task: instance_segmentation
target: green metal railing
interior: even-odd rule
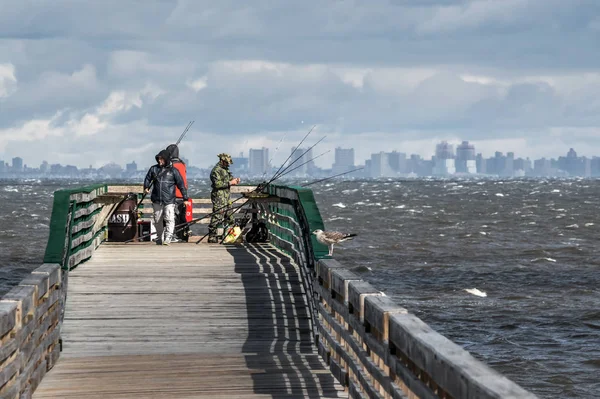
[[[54,200],[51,218],[49,236],[43,262],[60,264],[62,268],[68,270],[73,268],[90,257],[97,246],[103,241],[106,225],[96,223],[102,212],[103,205],[95,201],[98,195],[108,192],[108,184],[97,184],[73,189],[58,190],[54,194]]]

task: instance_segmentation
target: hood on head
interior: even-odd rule
[[[171,157],[169,151],[165,150],[163,150],[159,152],[155,157],[157,164],[159,161],[159,157],[163,158],[166,162],[166,165],[169,165],[171,162]]]
[[[171,144],[165,149],[170,153],[170,157],[173,158],[179,158],[179,150],[177,145],[175,144]]]

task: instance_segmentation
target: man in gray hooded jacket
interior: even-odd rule
[[[157,233],[157,244],[169,245],[172,239],[175,225],[175,215],[176,193],[175,186],[179,189],[182,194],[184,202],[189,206],[187,192],[182,176],[172,164],[170,154],[167,150],[163,150],[155,157],[157,164],[152,166],[148,171],[144,181],[144,189],[146,193],[150,192],[150,187],[152,186],[151,200],[153,205],[154,215],[154,220]],[[166,232],[163,227],[163,218],[166,226]]]

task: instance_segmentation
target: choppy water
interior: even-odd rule
[[[356,272],[441,333],[525,388],[544,398],[595,398],[600,391],[600,279],[599,216],[600,180],[514,180],[448,181],[411,180],[407,181],[324,183],[312,186],[327,229],[359,233],[358,237],[337,247],[333,253],[336,259]],[[66,186],[65,182],[0,182],[0,295],[41,263],[47,239],[53,191]],[[190,182],[192,195],[207,196],[207,187],[200,182]],[[488,293],[484,298],[465,292],[472,287]],[[72,182],[68,186],[78,186],[84,183]]]
[[[358,237],[334,251],[334,258],[358,273],[438,331],[517,383],[544,398],[594,398],[600,396],[600,220],[598,215],[600,180],[560,180],[538,181],[525,180],[489,181],[412,181],[327,184],[313,188],[327,229],[359,233]],[[485,298],[472,295],[464,290],[476,288],[488,294]]]

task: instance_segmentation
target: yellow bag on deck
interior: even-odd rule
[[[228,229],[228,233],[223,241],[223,243],[235,243],[240,236],[241,234],[241,229],[239,226],[235,226],[235,227]]]

